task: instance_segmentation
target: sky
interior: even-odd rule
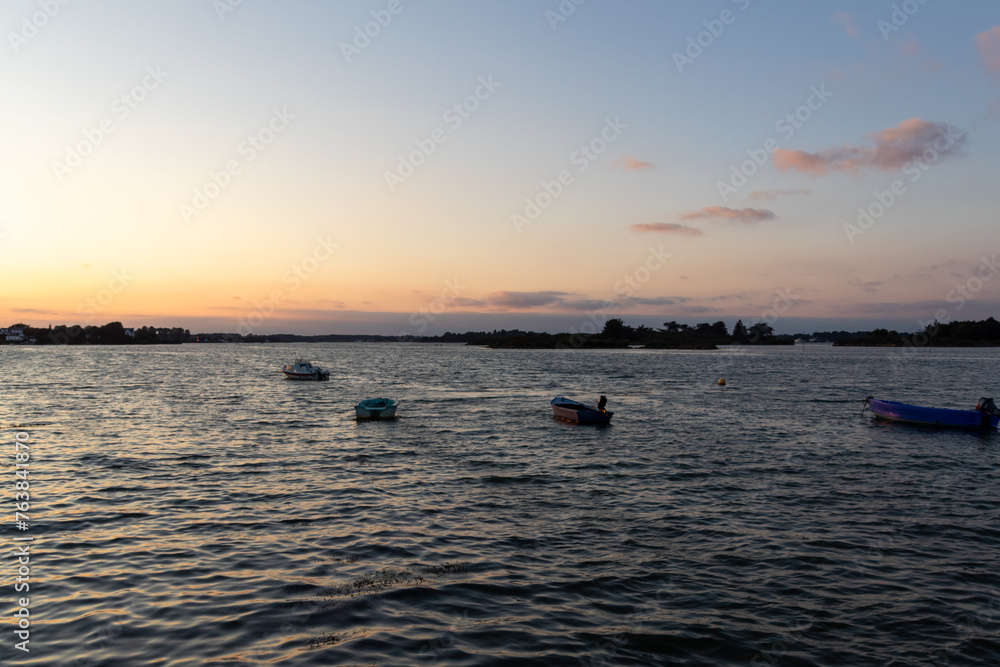
[[[0,5],[0,123],[0,325],[103,324],[178,326],[197,332],[426,334],[499,328],[589,332],[615,316],[631,324],[766,321],[779,333],[883,327],[912,332],[928,323],[1000,316],[997,216],[1000,205],[1000,4],[988,1],[823,2],[731,0],[691,3],[598,0],[370,1],[162,0],[158,2],[9,0]]]

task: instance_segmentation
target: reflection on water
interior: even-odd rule
[[[996,390],[997,350],[927,350],[909,357],[898,351],[806,347],[701,351],[522,351],[431,345],[195,345],[143,348],[2,348],[4,468],[11,471],[14,431],[29,430],[32,444],[32,650],[15,665],[484,664],[789,664],[997,664],[1000,436],[884,425],[860,414],[864,396],[963,408]],[[548,402],[555,394],[592,402],[603,393],[616,417],[607,429],[554,421]],[[353,404],[376,394],[401,400],[394,422],[356,422]],[[300,355],[331,371],[329,383],[286,382],[279,367]]]

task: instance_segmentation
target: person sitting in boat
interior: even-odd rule
[[[607,403],[607,399],[605,396],[601,395],[599,398],[597,405],[599,412],[606,412],[605,408]]]

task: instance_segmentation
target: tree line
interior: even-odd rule
[[[771,325],[762,322],[746,327],[740,319],[730,332],[724,321],[691,325],[671,321],[664,323],[663,328],[655,328],[642,325],[630,326],[620,318],[611,318],[605,322],[602,331],[598,333],[562,333],[554,334],[518,331],[470,332],[463,334],[446,333],[442,336],[423,339],[429,342],[464,342],[471,345],[484,345],[495,348],[623,348],[631,346],[642,346],[661,349],[715,349],[719,345],[739,344],[756,345],[770,345],[791,344],[795,341],[790,336],[776,336]]]
[[[131,336],[121,322],[111,322],[101,326],[59,325],[46,328],[32,327],[22,324],[17,324],[10,327],[23,329],[25,339],[32,339],[36,345],[114,345],[137,344],[177,344],[192,341],[190,331],[178,327],[170,328],[162,328],[146,326],[132,330]]]
[[[940,322],[936,320],[914,333],[901,333],[897,331],[881,328],[870,331],[865,337],[835,341],[834,346],[895,347],[930,347],[934,346],[945,347],[991,347],[1000,346],[1000,322],[991,316],[983,321],[964,321]]]

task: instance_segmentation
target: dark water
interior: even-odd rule
[[[880,424],[860,414],[865,395],[945,407],[968,407],[999,390],[999,350],[933,350],[909,357],[899,350],[851,350],[820,347],[708,351],[495,351],[451,345],[214,345],[143,348],[0,348],[3,498],[13,494],[13,442],[19,429],[31,434],[31,529],[17,533],[9,505],[2,553],[12,554],[14,535],[32,535],[31,653],[14,651],[13,618],[4,613],[2,664],[135,666],[140,665],[1000,665],[1000,436]],[[616,415],[610,428],[579,426],[553,421],[548,402],[555,394],[594,401],[603,392]],[[382,395],[402,400],[397,422],[355,423],[351,406],[360,398]],[[329,383],[285,382],[277,369],[301,354],[332,370]],[[17,563],[6,554],[0,575],[9,605]]]

